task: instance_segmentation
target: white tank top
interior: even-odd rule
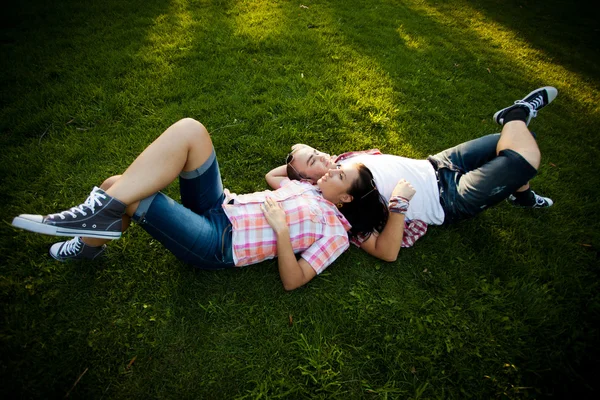
[[[393,190],[400,179],[406,179],[414,188],[416,192],[411,201],[406,217],[411,220],[416,219],[421,220],[428,224],[435,225],[442,225],[445,216],[439,200],[439,190],[434,169],[429,160],[419,160],[386,154],[378,155],[363,154],[348,158],[339,163],[343,164],[363,163],[372,172],[376,186],[385,199],[390,199]]]

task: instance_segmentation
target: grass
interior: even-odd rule
[[[519,1],[343,0],[292,2],[282,0],[60,1],[32,1],[10,4],[1,17],[0,203],[1,267],[0,395],[4,398],[345,398],[583,398],[597,393],[599,342],[598,252],[600,247],[598,180],[600,102],[597,14],[590,1],[574,5],[552,0],[541,3]],[[332,153],[376,147],[389,153],[419,158],[497,129],[490,117],[495,111],[542,84],[557,86],[561,95],[531,123],[544,157],[533,188],[555,199],[553,209],[532,212],[501,205],[472,220],[447,228],[435,227],[413,248],[403,250],[395,263],[382,263],[353,248],[304,288],[285,294],[273,261],[234,271],[205,272],[183,265],[138,227],[111,245],[107,256],[94,264],[53,262],[45,253],[55,239],[11,229],[10,220],[21,212],[54,212],[81,202],[89,189],[111,175],[122,172],[142,149],[175,120],[189,116],[202,121],[212,133],[226,187],[237,193],[265,189],[264,174],[283,159],[292,143],[305,142]],[[177,197],[176,183],[165,191]]]

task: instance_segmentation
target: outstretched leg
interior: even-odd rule
[[[132,216],[139,201],[162,189],[172,182],[183,171],[191,171],[204,163],[212,153],[212,143],[209,135],[203,125],[192,119],[183,119],[172,125],[137,157],[123,175],[112,181],[107,189],[95,188],[85,202],[81,205],[62,212],[45,216],[24,214],[12,220],[14,226],[35,232],[59,236],[83,236],[104,239],[114,239],[120,237],[122,229],[122,217],[125,212]]]
[[[84,259],[93,260],[102,254],[106,248],[106,243],[112,241],[109,239],[102,239],[90,237],[80,237],[78,236],[70,240],[58,242],[52,245],[49,250],[49,254],[55,259],[59,261],[66,261],[72,259]],[[105,191],[111,187],[122,175],[117,175],[106,179],[99,188]],[[131,220],[129,215],[123,213],[121,224],[121,231],[123,232],[129,227]]]

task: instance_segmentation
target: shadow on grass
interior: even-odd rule
[[[600,29],[597,24],[600,14],[596,2],[589,0],[581,0],[570,2],[565,2],[558,0],[552,0],[543,2],[515,0],[503,1],[495,0],[467,1],[468,6],[484,13],[489,18],[514,31],[527,42],[544,52],[553,62],[566,67],[571,71],[585,76],[587,81],[591,83],[598,80],[600,73],[598,66],[598,44],[600,40]]]

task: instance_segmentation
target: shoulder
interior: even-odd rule
[[[336,157],[336,162],[340,162],[357,156],[368,155],[382,155],[381,151],[378,149],[369,149],[371,150],[353,151],[347,152],[340,155]]]

